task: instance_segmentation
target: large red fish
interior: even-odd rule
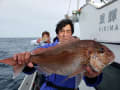
[[[110,64],[114,59],[114,55],[110,49],[109,49],[105,46],[93,40],[86,40],[72,39],[69,41],[65,41],[67,42],[60,43],[57,45],[56,46],[44,49],[41,50],[39,54],[35,55],[32,55],[29,61],[33,63],[33,64],[37,64],[38,67],[39,65],[40,70],[41,70],[50,74],[54,73],[62,75],[69,75],[71,77],[76,75],[84,71],[84,67],[89,66],[94,70],[98,72],[102,70],[105,66]],[[23,67],[23,65],[19,65],[12,59],[14,58],[7,58],[9,59],[0,60],[0,63],[3,63],[11,65],[14,67],[14,71],[18,73],[21,69],[19,68]]]

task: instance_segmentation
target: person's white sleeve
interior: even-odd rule
[[[39,43],[37,43],[37,40],[31,40],[31,45],[39,45]]]

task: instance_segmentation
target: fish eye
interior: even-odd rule
[[[104,53],[104,48],[99,48],[99,53]]]

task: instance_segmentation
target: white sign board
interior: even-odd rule
[[[117,2],[113,2],[113,3],[106,6],[100,9],[96,9],[96,8],[90,5],[85,6],[87,7],[82,8],[79,20],[80,28],[80,38],[83,39],[96,39],[94,40],[105,42],[120,43],[120,7],[119,9],[120,4],[120,0],[115,1]]]

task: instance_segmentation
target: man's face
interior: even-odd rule
[[[58,37],[60,41],[64,38],[68,38],[72,36],[72,32],[70,24],[67,25],[60,30],[59,29],[58,36]]]
[[[46,40],[45,41],[47,40],[51,40],[50,39],[49,35],[45,34],[44,34],[42,38],[42,40]]]

